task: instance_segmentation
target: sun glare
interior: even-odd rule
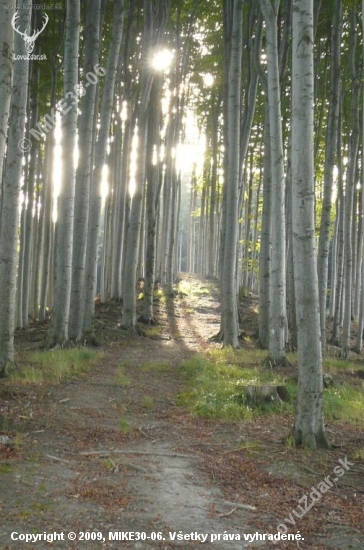
[[[210,73],[206,73],[202,75],[204,84],[207,87],[211,87],[214,83],[214,76]]]
[[[173,59],[174,55],[172,51],[167,49],[163,49],[155,52],[152,58],[151,65],[153,69],[159,72],[168,72]]]

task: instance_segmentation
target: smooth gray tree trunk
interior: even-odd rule
[[[338,185],[338,205],[337,212],[338,224],[336,241],[337,239],[337,250],[336,254],[337,258],[336,267],[336,282],[334,291],[335,293],[335,306],[333,320],[333,328],[331,340],[333,345],[339,345],[338,337],[339,333],[339,329],[341,322],[341,313],[340,315],[342,301],[344,268],[344,226],[345,200],[343,188],[343,172],[342,151],[341,128],[341,116],[339,113],[339,128],[337,146]]]
[[[153,304],[155,277],[155,269],[157,214],[158,193],[157,193],[160,174],[160,163],[158,159],[160,151],[160,134],[162,118],[161,105],[161,91],[163,82],[161,78],[155,78],[151,92],[148,131],[148,138],[146,168],[147,187],[146,194],[146,259],[145,274],[144,297],[143,312],[139,321],[149,324],[154,324],[153,311],[154,311]]]
[[[236,270],[238,227],[238,206],[240,175],[240,129],[241,107],[241,71],[243,40],[242,30],[243,16],[243,0],[236,0],[233,7],[231,33],[231,46],[228,72],[227,103],[226,116],[228,144],[226,144],[227,180],[225,184],[225,207],[226,211],[224,216],[225,228],[223,232],[223,258],[221,268],[221,328],[224,345],[228,345],[234,348],[239,348],[239,329],[237,303]]]
[[[350,351],[350,339],[352,308],[352,284],[353,262],[353,203],[355,183],[355,178],[359,141],[360,128],[359,127],[359,100],[361,85],[360,87],[359,77],[356,66],[356,11],[354,6],[352,9],[350,56],[350,70],[352,82],[351,118],[351,127],[349,144],[345,194],[345,208],[344,231],[345,246],[344,253],[345,279],[343,311],[344,315],[343,324],[343,332],[341,353],[344,358],[348,358]]]
[[[216,277],[216,272],[215,268],[216,262],[216,216],[217,194],[217,180],[218,158],[218,118],[220,102],[220,98],[213,98],[212,99],[211,116],[211,154],[212,158],[211,181],[211,188],[210,205],[208,219],[209,228],[208,243],[208,269],[207,273],[209,277]]]
[[[107,148],[110,131],[111,118],[114,101],[114,92],[123,31],[124,13],[124,0],[115,0],[114,11],[112,37],[108,55],[100,115],[100,126],[98,138],[95,148],[95,169],[92,175],[88,229],[85,276],[84,285],[83,322],[83,334],[90,332],[94,310],[94,301],[96,294],[97,275],[96,273],[102,201],[100,183],[102,179],[103,168],[107,157]]]
[[[25,200],[23,207],[25,211],[24,230],[24,237],[21,242],[25,250],[20,250],[20,257],[23,261],[19,261],[18,276],[23,284],[19,287],[20,300],[21,306],[19,320],[19,328],[27,328],[29,320],[30,296],[31,282],[33,270],[33,259],[32,248],[34,219],[34,215],[36,176],[36,172],[38,160],[39,141],[30,134],[30,142],[32,146],[30,154],[29,169],[26,177],[27,183],[26,187]],[[38,106],[39,83],[40,73],[39,64],[32,67],[31,82],[29,87],[30,97],[30,128],[34,128],[38,120],[39,104]],[[38,52],[37,46],[35,51]]]
[[[62,117],[62,186],[58,201],[57,218],[57,229],[55,249],[55,261],[56,269],[53,310],[49,338],[50,347],[66,345],[69,339],[69,316],[71,289],[73,233],[74,219],[74,207],[76,168],[74,154],[76,145],[77,115],[78,98],[75,89],[78,83],[78,66],[80,19],[80,0],[67,0],[65,45],[64,52],[64,95],[67,107],[64,111],[70,110]]]
[[[317,268],[315,255],[314,188],[313,129],[314,80],[313,63],[313,9],[312,0],[293,0],[292,86],[292,210],[294,269],[298,350],[298,389],[296,413],[293,433],[296,444],[314,449],[329,446],[325,433],[323,415],[323,376]]]
[[[140,87],[141,91],[140,95],[139,104],[137,108],[138,132],[139,141],[138,146],[138,161],[135,179],[135,190],[132,199],[130,215],[126,239],[125,260],[125,267],[123,285],[123,308],[122,327],[127,330],[134,331],[137,323],[136,308],[136,287],[137,265],[139,252],[141,223],[142,217],[142,206],[143,192],[145,183],[148,117],[148,107],[150,98],[150,94],[154,76],[150,71],[147,71],[147,59],[149,48],[151,47],[153,35],[153,5],[146,0],[144,0],[144,27],[140,82]]]
[[[140,96],[136,114],[139,140],[138,147],[138,160],[135,178],[135,190],[132,199],[126,242],[125,255],[125,267],[123,285],[123,309],[122,326],[124,330],[135,331],[137,323],[136,308],[136,285],[137,265],[139,252],[143,197],[146,173],[147,136],[150,94],[155,76],[148,68],[148,58],[151,47],[158,45],[159,40],[164,31],[165,21],[161,4],[154,12],[152,2],[144,0],[144,27],[141,60],[140,87]]]
[[[269,330],[269,345],[267,362],[276,365],[286,364],[285,344],[286,340],[286,270],[285,249],[286,245],[285,222],[285,181],[281,110],[281,101],[277,19],[280,0],[260,0],[260,4],[266,25],[267,79],[269,116],[270,124],[270,145],[272,188],[271,215],[272,231],[271,288]]]
[[[3,174],[3,165],[5,153],[8,120],[9,116],[11,93],[12,89],[14,42],[14,32],[11,24],[11,20],[15,12],[14,10],[15,0],[8,1],[6,0],[1,0],[0,5],[0,182]]]
[[[341,87],[340,78],[341,19],[342,13],[342,0],[335,0],[333,10],[333,16],[331,42],[331,59],[330,90],[329,109],[327,118],[325,152],[324,179],[324,192],[318,251],[318,271],[321,327],[322,339],[322,349],[324,355],[326,352],[326,307],[328,275],[328,264],[331,222],[331,216],[334,170],[336,155],[337,138]]]
[[[359,313],[358,325],[356,343],[356,349],[357,353],[361,353],[362,349],[363,336],[364,324],[364,263],[363,258],[361,258],[361,281],[358,280],[357,284],[360,284],[360,288]],[[361,205],[362,206],[361,213],[362,218],[364,215],[364,171],[362,168],[361,175],[361,184],[362,188]],[[362,0],[362,17],[361,22],[362,30],[364,33],[364,0]],[[361,238],[360,255],[362,256],[363,250],[363,237]],[[362,135],[364,135],[364,119],[362,119]],[[363,40],[362,50],[364,56],[364,42]],[[363,109],[364,107],[364,95],[362,99]],[[364,151],[364,146],[362,150]]]
[[[82,334],[83,302],[83,292],[85,280],[85,273],[90,194],[90,190],[96,126],[95,121],[96,111],[97,85],[88,83],[87,73],[94,73],[94,68],[99,61],[100,33],[101,0],[89,0],[87,4],[87,13],[84,44],[85,50],[84,77],[82,84],[85,88],[85,93],[80,102],[80,110],[78,136],[79,134],[79,156],[76,177],[73,253],[71,299],[69,329],[69,337],[74,340],[80,341]]]
[[[8,149],[5,164],[5,173],[3,181],[3,189],[0,234],[0,373],[1,378],[10,370],[14,362],[14,341],[16,277],[18,258],[19,203],[23,153],[18,145],[24,136],[28,82],[29,61],[25,60],[15,60],[14,67],[12,91],[10,106],[8,137]],[[18,22],[21,29],[29,35],[31,10],[23,7],[22,1]],[[5,46],[5,63],[7,76],[3,76],[5,83],[9,81],[9,70],[11,70],[9,57],[12,53],[11,41],[8,50]],[[15,39],[14,49],[15,53],[23,54],[25,50],[23,38],[17,33]],[[27,6],[31,5],[31,1],[27,0]],[[4,99],[5,107],[8,100]],[[4,122],[7,115],[3,115]]]
[[[264,163],[263,186],[263,202],[262,217],[261,238],[259,260],[259,344],[264,349],[268,349],[269,345],[269,319],[271,288],[271,256],[272,252],[271,247],[271,172],[270,141],[270,130],[268,106],[266,101],[264,132]]]

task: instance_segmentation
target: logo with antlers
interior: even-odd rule
[[[16,11],[12,19],[11,23],[15,31],[20,34],[23,39],[25,43],[27,53],[30,54],[33,52],[35,41],[47,25],[49,18],[47,14],[44,14],[43,27],[38,31],[34,31],[32,35],[30,36],[27,35],[27,31],[22,32],[16,27],[16,23],[19,16],[18,11]]]

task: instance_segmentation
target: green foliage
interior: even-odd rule
[[[69,349],[51,350],[39,352],[33,352],[27,355],[26,359],[18,362],[18,369],[10,374],[9,378],[12,382],[19,383],[40,385],[45,384],[58,384],[69,379],[75,375],[79,375],[90,369],[92,365],[102,357],[102,353],[91,350],[87,348],[77,348],[75,349]]]
[[[205,295],[210,295],[214,287],[213,285],[207,284],[193,284],[186,280],[181,280],[178,284],[176,288],[177,293],[181,296],[185,296],[198,297]]]
[[[364,404],[363,395],[364,385],[362,382],[361,387],[355,387],[348,384],[344,384],[338,387],[331,387],[325,390],[324,405],[324,411],[325,419],[329,420],[338,420],[342,422],[357,423],[364,425]]]
[[[180,367],[180,373],[187,382],[188,390],[179,395],[179,403],[187,407],[194,415],[231,420],[235,420],[243,418],[249,419],[264,413],[278,414],[285,410],[293,413],[294,405],[274,402],[253,409],[247,402],[245,395],[245,388],[249,385],[285,385],[293,404],[297,395],[297,379],[293,378],[286,379],[283,375],[263,368],[262,364],[266,355],[266,351],[253,349],[249,350],[237,350],[228,347],[221,349],[213,349],[193,357]],[[325,390],[324,399],[324,409],[325,419],[362,425],[364,421],[364,402],[362,397],[364,388],[364,382],[356,380],[352,383],[347,382],[336,385]],[[334,372],[346,370],[354,370],[360,367],[351,361],[334,360],[330,359],[325,370]],[[290,354],[290,362],[295,361],[295,356]]]
[[[210,418],[216,418],[234,420],[243,418],[250,419],[263,413],[277,413],[283,408],[291,410],[291,405],[283,404],[269,404],[253,409],[246,401],[244,388],[248,385],[258,385],[264,383],[279,385],[284,383],[281,377],[256,365],[256,356],[263,357],[259,349],[251,352],[233,350],[229,347],[222,350],[214,350],[202,355],[196,355],[181,366],[179,371],[189,385],[189,390],[179,395],[179,403],[187,407],[193,414]],[[254,360],[254,364],[249,363],[250,359]]]

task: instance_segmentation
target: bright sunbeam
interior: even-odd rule
[[[107,164],[104,164],[102,171],[101,190],[102,201],[105,202],[106,199],[109,193],[109,168]]]
[[[163,72],[164,73],[168,71],[172,62],[174,55],[172,51],[167,49],[163,49],[155,52],[153,56],[151,61],[151,65],[153,69],[159,72]]]
[[[205,87],[211,87],[214,83],[214,76],[210,73],[206,73],[202,75],[203,80]]]

